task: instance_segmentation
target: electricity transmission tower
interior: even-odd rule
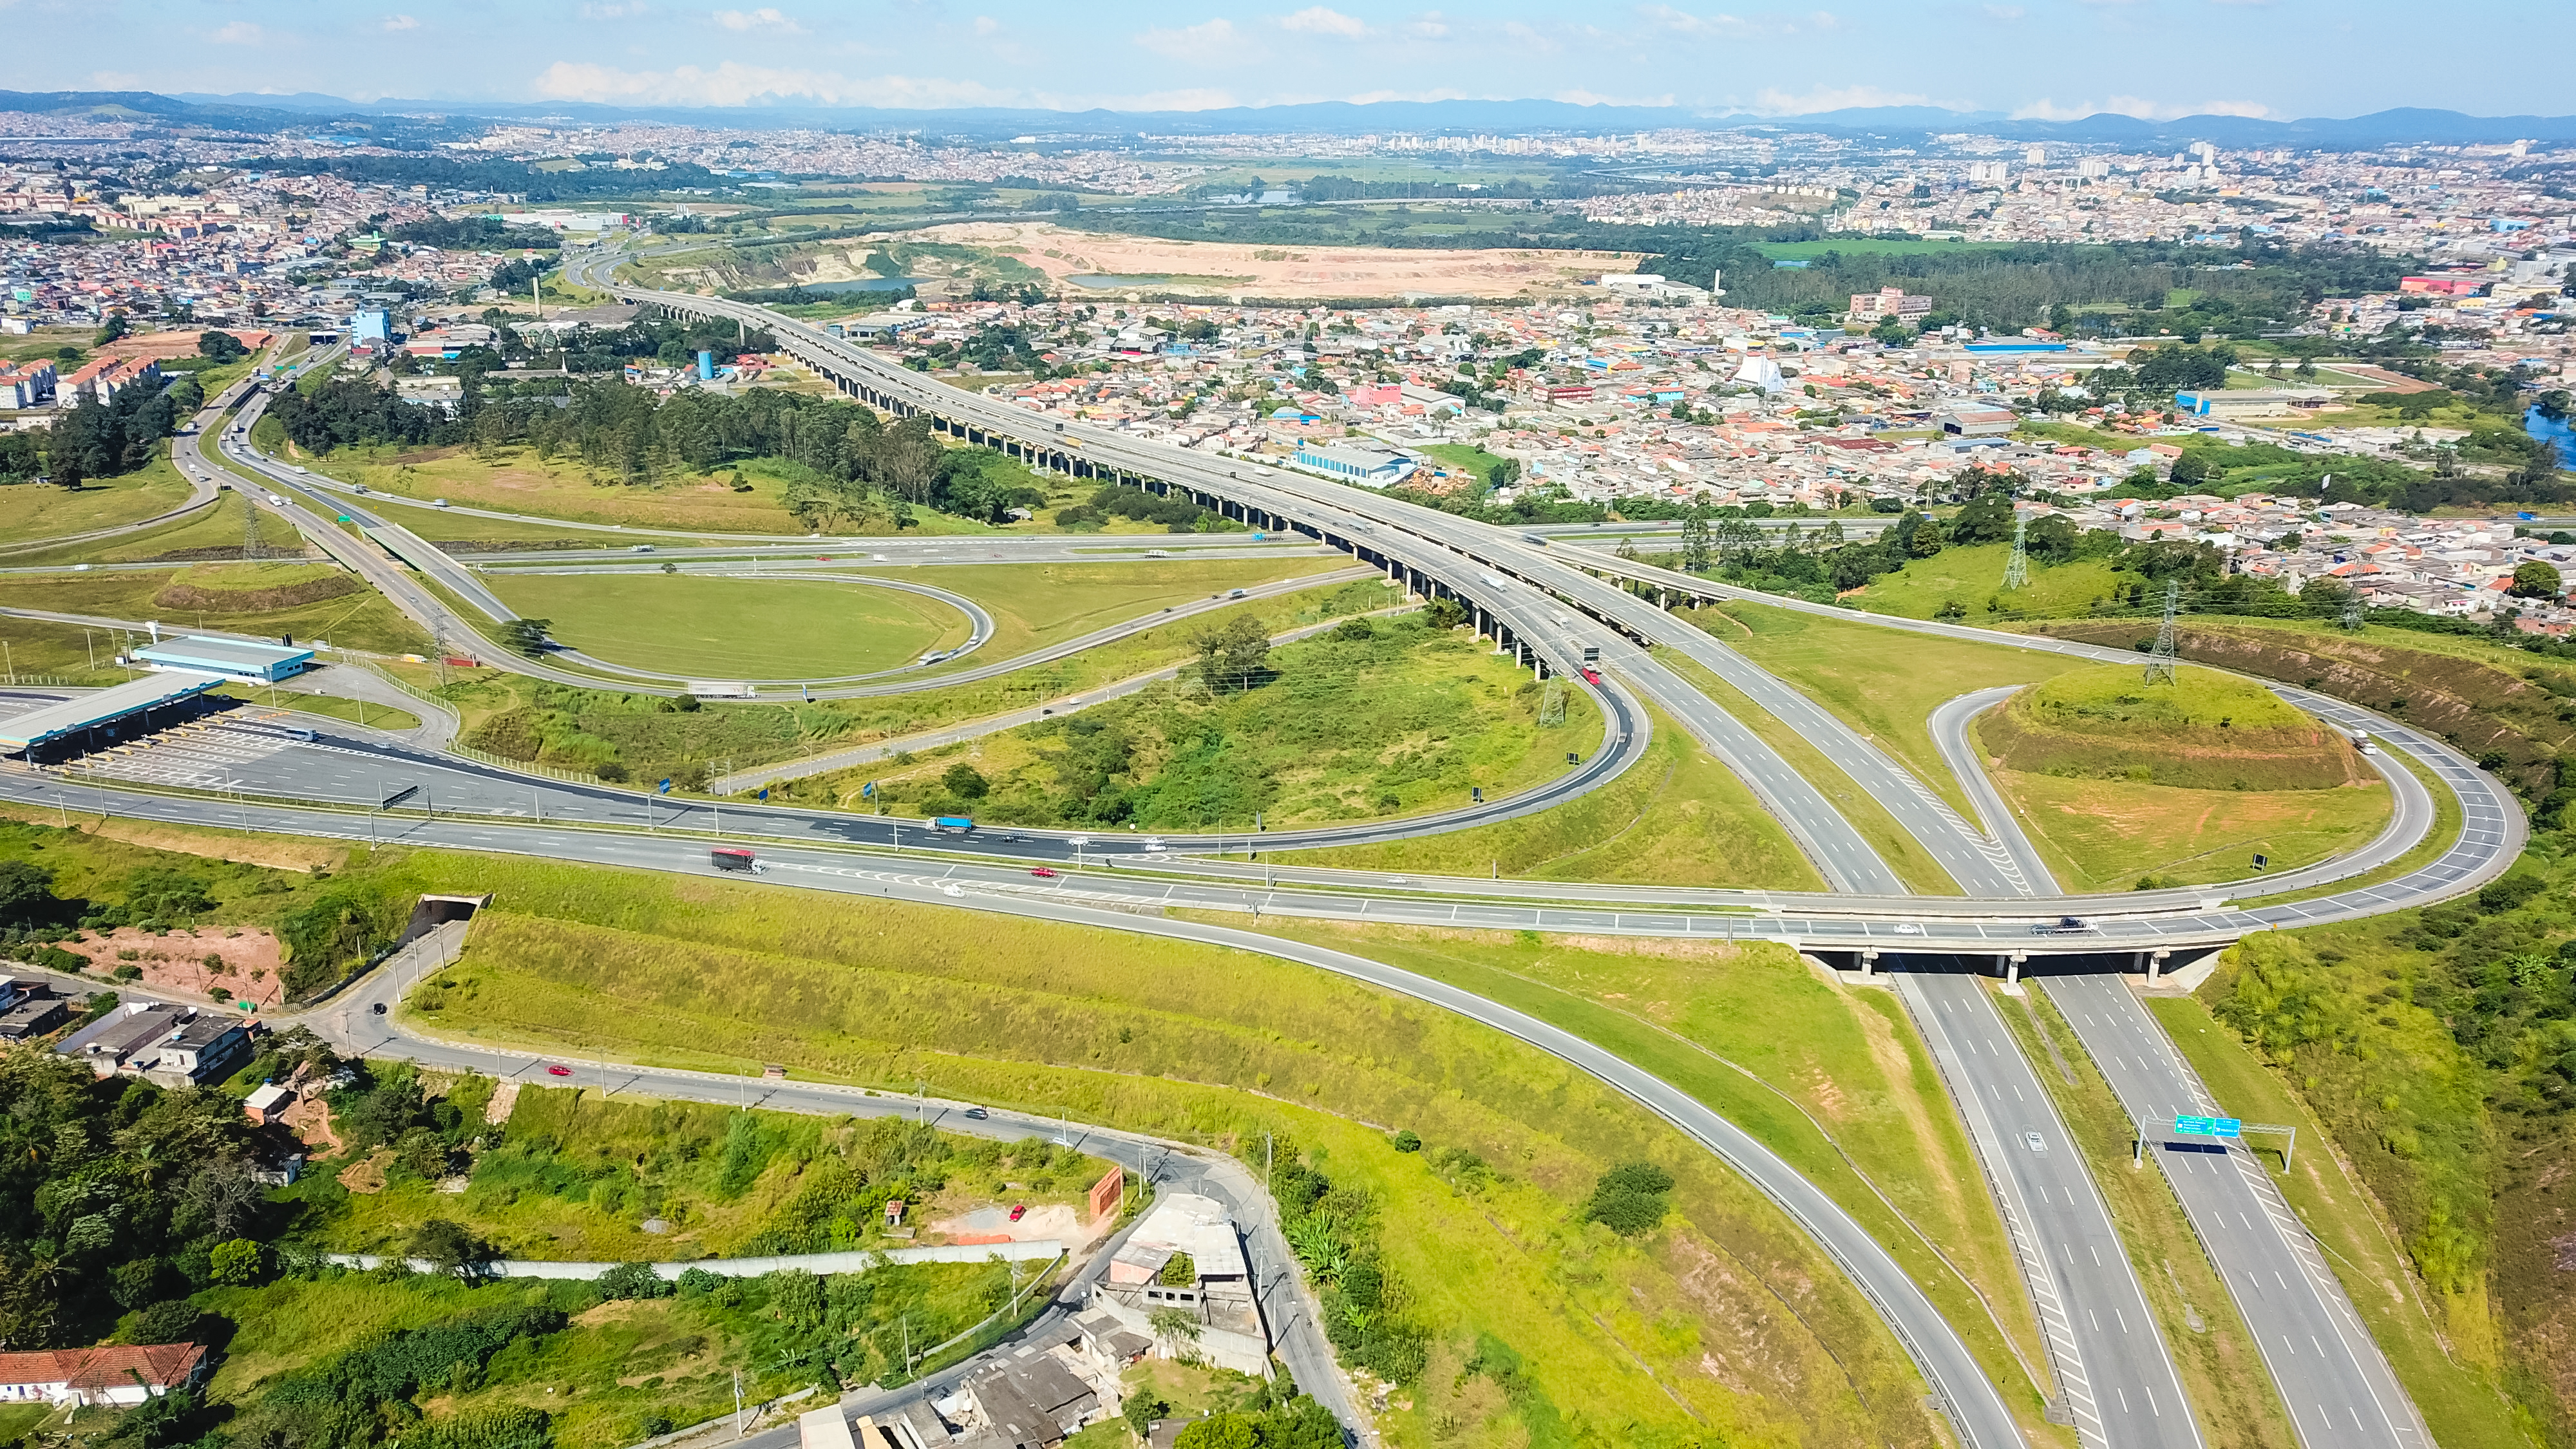
[[[2175,623],[2179,599],[2179,582],[2169,578],[2160,628],[2145,669],[2144,682],[2176,683],[2177,640]]]
[[[2356,631],[2363,626],[2363,604],[2358,592],[2348,595],[2343,605],[2340,626],[2347,631]]]
[[[2012,550],[2004,573],[2003,587],[2008,590],[2025,587],[2030,582],[2026,544],[2027,516],[2017,516]]]
[[[244,532],[241,555],[245,561],[256,561],[264,559],[265,553],[257,510],[248,492],[244,491],[240,495]]]
[[[1566,719],[1566,692],[1561,679],[1551,677],[1546,681],[1536,723],[1540,728],[1549,728],[1563,725]]]

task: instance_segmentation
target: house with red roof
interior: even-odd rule
[[[44,1402],[60,1406],[133,1406],[177,1389],[197,1387],[209,1368],[205,1347],[194,1343],[149,1345],[106,1345],[83,1348],[0,1353],[0,1403]]]

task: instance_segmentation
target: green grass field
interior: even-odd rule
[[[1973,815],[1966,795],[1943,760],[1930,734],[1931,713],[1950,698],[1998,685],[2035,682],[2078,667],[2080,662],[2033,650],[1921,635],[1881,626],[1761,605],[1732,604],[1683,613],[1730,647],[1801,690],[1895,756],[1960,811]]]
[[[91,563],[154,561],[166,555],[202,549],[239,550],[245,536],[240,505],[232,494],[220,494],[216,503],[180,519],[112,537],[83,543],[34,548],[0,556],[0,563],[13,568]],[[263,510],[257,514],[259,535],[266,549],[288,555],[301,553],[306,544],[295,527],[274,513]]]
[[[2535,1440],[2490,1378],[2505,1371],[2483,1292],[2437,1313],[2399,1244],[2391,1236],[2383,1210],[2333,1145],[2325,1126],[2238,1037],[2195,998],[2153,998],[2146,1003],[2224,1111],[2244,1119],[2297,1125],[2301,1131],[2292,1169],[2275,1177],[2305,1227],[2316,1236],[2347,1292],[2444,1449],[2523,1449]]]
[[[1177,605],[1205,599],[1232,589],[1340,570],[1351,566],[1344,554],[1300,551],[1269,558],[1222,560],[1144,559],[1075,563],[883,567],[886,576],[914,580],[973,598],[994,617],[994,637],[969,660],[978,663],[1012,656]],[[1194,635],[1208,626],[1204,614],[1181,625],[1184,634]],[[1252,605],[1266,620],[1278,617],[1275,604]]]
[[[190,487],[163,451],[145,468],[119,477],[92,480],[77,491],[25,482],[0,488],[0,551],[49,539],[132,523],[183,505]]]
[[[1544,1056],[1428,1007],[1265,957],[1037,921],[719,882],[422,851],[404,863],[404,877],[447,890],[506,889],[513,923],[505,951],[470,944],[436,1024],[440,1032],[732,1072],[784,1061],[796,1075],[902,1088],[925,1076],[936,1094],[1072,1115],[1258,1154],[1265,1130],[1326,1153],[1336,1181],[1367,1188],[1377,1203],[1385,1254],[1438,1343],[1456,1345],[1490,1332],[1523,1356],[1533,1383],[1558,1403],[1616,1414],[1629,1443],[1719,1430],[1732,1438],[1930,1444],[1920,1382],[1859,1297],[1776,1210],[1646,1113]],[[1660,1233],[1630,1243],[1576,1221],[1571,1211],[1607,1164],[1649,1156],[1674,1172],[1676,1215]],[[1434,1173],[1435,1153],[1398,1154],[1375,1123],[1414,1128],[1434,1147],[1472,1150],[1492,1176]],[[1399,1408],[1391,1427],[1410,1443],[1433,1426]]]
[[[278,707],[382,730],[405,730],[417,727],[422,722],[417,714],[368,701],[302,690],[289,686],[274,692]],[[271,690],[236,681],[219,687],[210,693],[256,705],[256,713],[270,709]]]
[[[1452,875],[1506,874],[1524,879],[1821,891],[1824,883],[1786,832],[1735,774],[1705,752],[1678,725],[1648,705],[1654,736],[1644,758],[1608,785],[1533,816],[1410,840],[1281,853],[1275,858],[1286,863]]]
[[[365,591],[298,607],[237,612],[186,610],[174,618],[153,599],[178,571],[168,572],[156,571],[0,577],[0,602],[12,606],[136,621],[160,620],[167,626],[219,627],[239,632],[293,636],[300,641],[326,640],[336,646],[390,653],[422,652],[431,644],[418,627],[375,592]]]
[[[970,635],[968,620],[951,605],[931,598],[857,583],[717,578],[682,574],[547,574],[495,572],[484,577],[489,587],[522,616],[551,619],[556,640],[606,662],[706,678],[814,678],[853,675],[901,667],[927,651],[961,645]]]
[[[1924,894],[1958,894],[1960,889],[1938,862],[1881,804],[1811,742],[1709,670],[1682,656],[1659,651],[1658,659],[1757,735],[1825,796],[1911,891]]]
[[[2074,891],[2121,890],[2150,875],[2179,885],[2244,880],[2258,876],[2252,857],[2265,855],[2268,873],[2281,873],[2360,848],[2384,830],[2393,808],[2392,794],[2382,783],[2322,790],[2237,791],[2193,789],[2115,780],[2070,778],[2005,770],[1994,772],[1998,787],[2060,883]]]
[[[1114,800],[1128,822],[1149,829],[1252,829],[1256,812],[1271,829],[1422,813],[1465,805],[1479,786],[1488,801],[1509,798],[1563,774],[1567,752],[1588,752],[1600,739],[1600,715],[1587,698],[1570,698],[1562,723],[1538,727],[1542,692],[1518,667],[1461,631],[1431,631],[1418,614],[1376,622],[1360,640],[1327,635],[1276,649],[1268,664],[1276,675],[1257,687],[1214,695],[1188,679],[1088,710],[1077,718],[1045,721],[925,755],[910,767],[873,764],[815,782],[849,808],[869,782],[876,802],[906,814],[972,814],[995,823],[1049,826],[1099,823],[1099,805]],[[990,782],[991,795],[976,802],[956,800],[939,782],[961,757]]]
[[[1960,622],[1975,624],[2005,619],[2085,613],[2094,599],[2109,596],[2127,580],[2100,561],[2087,559],[2052,565],[2033,560],[2028,586],[2006,591],[2001,584],[2011,550],[2007,542],[1946,547],[1932,558],[1912,560],[1902,569],[1876,577],[1849,599],[1865,612],[1929,619],[1954,602],[1966,611]]]

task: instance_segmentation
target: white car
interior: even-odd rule
[[[962,897],[962,889],[957,883],[943,883],[941,889],[943,894],[950,897]]]
[[[2048,1150],[2045,1139],[2036,1131],[2025,1131],[2023,1139],[2028,1149],[2035,1153],[2045,1154]]]

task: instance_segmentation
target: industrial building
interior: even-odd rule
[[[112,741],[124,733],[149,730],[153,712],[180,705],[225,682],[222,675],[174,670],[153,674],[0,720],[0,753],[23,754],[36,747],[58,741],[75,740],[95,732]]]
[[[275,683],[313,667],[316,651],[284,645],[206,636],[185,636],[155,643],[134,653],[150,670],[213,674],[253,683]]]
[[[1371,446],[1345,443],[1309,441],[1300,445],[1294,456],[1294,462],[1301,466],[1334,475],[1349,481],[1380,487],[1387,486],[1411,475],[1416,469],[1415,461],[1401,454]]]

